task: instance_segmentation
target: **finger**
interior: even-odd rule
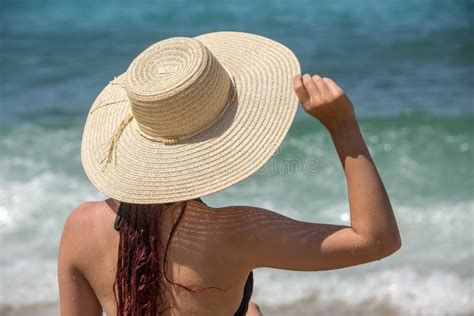
[[[331,92],[330,91],[328,87],[327,87],[325,82],[324,82],[320,76],[315,75],[314,77],[313,75],[313,80],[314,80],[316,85],[322,96],[326,95]]]
[[[340,96],[343,92],[343,91],[332,79],[325,77],[323,80],[328,88],[334,96]]]
[[[309,74],[305,74],[302,80],[305,87],[309,94],[310,98],[313,98],[318,99],[320,95],[320,92]]]
[[[306,89],[303,84],[301,75],[298,74],[294,76],[293,83],[293,87],[297,96],[299,100],[302,104],[309,100],[309,95]]]

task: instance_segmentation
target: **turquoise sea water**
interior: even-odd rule
[[[82,171],[79,154],[82,125],[91,102],[108,81],[124,71],[133,58],[150,44],[170,36],[192,36],[216,30],[236,30],[256,33],[276,39],[291,48],[299,58],[304,72],[318,73],[332,77],[345,89],[355,104],[363,132],[392,200],[402,234],[403,248],[391,258],[354,268],[316,273],[285,272],[265,269],[256,271],[255,300],[265,307],[306,306],[317,311],[319,306],[353,306],[368,311],[381,307],[401,315],[474,313],[474,143],[473,82],[474,74],[472,25],[474,9],[473,1],[329,1],[316,4],[312,1],[219,2],[215,1],[188,2],[64,1],[7,1],[2,1],[0,49],[1,64],[0,165],[0,306],[20,307],[57,303],[56,254],[62,226],[69,211],[83,201],[103,197],[89,183]],[[306,221],[348,224],[348,208],[343,174],[328,135],[318,123],[299,112],[287,138],[275,156],[260,172],[231,188],[203,199],[211,205],[242,204],[261,206]],[[316,162],[310,170],[287,167],[292,162]]]

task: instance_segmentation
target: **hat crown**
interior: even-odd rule
[[[131,64],[126,72],[125,87],[131,106],[132,113],[142,134],[151,138],[176,138],[196,134],[211,125],[224,109],[227,104],[232,93],[232,81],[228,73],[205,45],[196,39],[180,37],[163,40],[153,45],[140,54]]]

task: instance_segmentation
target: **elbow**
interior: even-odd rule
[[[387,257],[393,254],[399,250],[401,248],[402,244],[401,238],[398,232],[397,233],[387,236],[386,236],[382,239],[378,239],[375,244],[376,246],[374,250],[375,250],[375,255],[377,260],[379,260],[385,257]]]
[[[364,237],[364,242],[367,247],[364,247],[366,251],[366,259],[368,262],[382,259],[391,255],[398,251],[401,248],[402,244],[401,238],[397,228],[390,232],[384,231]]]
[[[395,237],[391,238],[389,242],[387,242],[387,246],[386,255],[387,256],[391,255],[396,252],[401,248],[402,244],[402,242],[399,234],[398,233]]]

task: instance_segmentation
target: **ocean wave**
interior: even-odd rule
[[[255,274],[256,288],[253,299],[262,305],[271,307],[276,310],[292,308],[300,310],[302,305],[307,310],[316,313],[333,305],[332,312],[342,309],[337,305],[345,305],[354,314],[357,310],[363,315],[367,315],[371,311],[379,310],[383,306],[399,315],[425,315],[468,314],[474,312],[474,277],[462,279],[453,273],[445,271],[434,271],[427,273],[418,272],[408,265],[396,269],[377,271],[359,276],[341,275],[335,272],[299,273],[270,270]]]
[[[394,255],[381,262],[338,271],[304,274],[276,271],[256,270],[255,298],[269,308],[284,310],[290,306],[319,302],[315,308],[335,307],[339,303],[352,308],[369,303],[378,304],[374,309],[387,308],[401,314],[416,311],[472,312],[472,282],[474,254],[472,230],[474,223],[474,202],[472,198],[472,139],[468,137],[472,127],[465,118],[439,118],[434,120],[421,118],[396,116],[376,119],[363,119],[360,123],[391,197],[403,240],[403,248]],[[57,303],[56,256],[62,225],[69,212],[83,201],[104,198],[91,185],[82,171],[79,158],[81,129],[77,126],[58,128],[54,126],[29,124],[0,130],[0,241],[2,249],[0,295],[0,303],[6,308]],[[204,198],[213,206],[240,204],[259,206],[305,221],[350,225],[350,218],[343,173],[329,137],[315,121],[297,120],[286,140],[273,159],[271,173],[261,172],[224,191]],[[318,160],[316,173],[277,171],[285,159]]]

